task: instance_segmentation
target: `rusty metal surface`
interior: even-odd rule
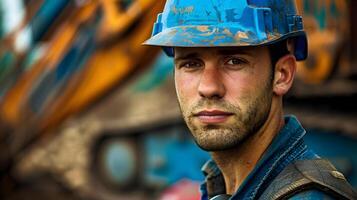
[[[357,139],[357,131],[356,127],[357,115],[356,113],[352,114],[348,114],[339,112],[335,112],[327,110],[320,110],[312,109],[309,107],[297,106],[291,105],[287,105],[285,111],[286,114],[292,114],[296,115],[301,122],[305,128],[311,129],[322,130],[332,132],[336,132],[342,134],[351,138]]]
[[[304,18],[304,27],[307,33],[309,42],[309,56],[307,60],[298,64],[297,76],[301,80],[308,84],[315,85],[323,84],[325,82],[340,76],[348,77],[352,73],[353,67],[351,64],[350,49],[346,48],[353,37],[350,32],[352,23],[350,21],[350,12],[349,5],[350,1],[344,0],[333,0],[329,1],[313,0],[297,0],[298,7]]]

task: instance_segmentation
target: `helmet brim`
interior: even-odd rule
[[[305,32],[301,31],[291,32],[285,35],[270,33],[261,33],[258,35],[253,32],[255,31],[242,31],[247,29],[246,28],[240,27],[229,27],[229,28],[221,26],[182,26],[169,28],[153,36],[148,40],[143,43],[143,45],[158,46],[163,47],[165,51],[169,56],[173,56],[173,52],[172,48],[177,47],[232,47],[255,46],[268,45],[292,37],[297,38],[295,49],[295,55],[297,60],[304,60],[307,56],[307,41]]]

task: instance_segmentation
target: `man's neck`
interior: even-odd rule
[[[244,180],[248,175],[254,168],[256,164],[262,156],[276,135],[282,127],[284,125],[284,121],[282,109],[280,106],[272,106],[272,107],[267,120],[258,132],[257,132],[246,140],[241,145],[236,148],[228,150],[216,152],[211,152],[212,158],[217,164],[221,171],[223,175],[225,180],[226,190],[227,194],[234,194]]]

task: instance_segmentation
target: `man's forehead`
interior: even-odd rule
[[[175,59],[181,58],[184,57],[198,57],[204,55],[202,54],[222,55],[231,55],[240,54],[253,55],[256,53],[266,48],[262,47],[256,47],[249,46],[245,47],[178,47],[174,48],[175,55]]]

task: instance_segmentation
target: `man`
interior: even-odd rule
[[[205,164],[203,169],[207,179],[202,186],[202,199],[350,199],[356,199],[356,194],[342,175],[330,163],[321,159],[304,144],[303,137],[305,131],[294,116],[283,116],[282,98],[292,86],[296,68],[296,61],[307,59],[307,43],[301,16],[297,15],[294,0],[168,0],[163,13],[158,15],[158,21],[154,24],[153,36],[144,44],[162,47],[169,56],[174,56],[175,66],[175,84],[178,98],[184,119],[192,133],[197,144],[203,149],[211,153],[212,160]]]

